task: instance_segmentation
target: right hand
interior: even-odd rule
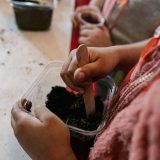
[[[66,61],[62,68],[61,72],[61,76],[63,80],[66,84],[68,86],[74,90],[79,91],[77,92],[83,93],[84,91],[85,86],[87,85],[90,79],[92,79],[92,81],[98,80],[98,79],[103,77],[108,73],[114,69],[117,64],[118,66],[119,60],[119,58],[117,49],[116,48],[118,47],[99,48],[92,47],[88,47],[88,52],[90,59],[90,63],[87,64],[82,67],[78,67],[76,55],[76,49],[71,52],[68,59]]]
[[[77,7],[77,8],[72,16],[72,21],[74,29],[75,28],[79,27],[79,23],[80,25],[79,21],[78,16],[79,13],[83,13],[87,11],[88,12],[89,11],[90,12],[91,11],[95,13],[95,12],[100,14],[100,9],[98,7],[91,5],[85,5],[83,6]]]
[[[79,44],[84,44],[89,47],[108,47],[112,45],[110,34],[108,29],[104,26],[103,26],[100,28],[97,27],[92,25],[84,25],[80,27],[80,31]]]

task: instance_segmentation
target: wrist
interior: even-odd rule
[[[117,66],[115,66],[119,69],[120,69],[124,70],[122,69],[126,68],[126,64],[128,59],[129,58],[126,50],[125,49],[124,45],[118,45],[116,46],[115,47],[115,51],[117,59]]]
[[[117,68],[120,69],[128,71],[129,70],[136,64],[139,58],[139,51],[137,51],[136,47],[133,47],[132,43],[130,46],[130,44],[128,45],[122,45],[116,46],[116,50],[118,59],[118,63]]]
[[[119,45],[115,46],[115,53],[117,57],[117,64],[123,63],[124,57],[124,51],[122,46],[117,46]]]
[[[110,47],[114,47],[114,49],[113,56],[114,54],[113,58],[114,56],[115,66],[118,67],[119,65],[119,63],[120,65],[123,60],[121,47],[119,46],[112,46]]]

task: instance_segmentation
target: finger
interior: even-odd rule
[[[80,37],[79,40],[79,44],[84,44],[88,47],[92,47],[93,46],[92,43],[90,39],[90,37]]]
[[[11,111],[11,116],[15,122],[15,123],[21,119],[29,117],[27,118],[33,118],[33,115],[32,115],[23,108],[22,103],[23,102],[26,100],[22,101],[24,100],[16,102]]]
[[[34,111],[36,118],[37,118],[42,122],[44,123],[48,123],[52,121],[52,122],[55,121],[55,122],[60,120],[61,122],[62,120],[61,121],[60,118],[50,111],[48,108],[44,107],[37,107],[37,109],[36,107]]]
[[[92,32],[88,29],[83,29],[82,31],[81,29],[79,33],[81,37],[88,37],[91,33]]]
[[[13,128],[14,131],[16,132],[22,129],[29,129],[41,126],[41,122],[36,118],[30,114],[25,111],[22,106],[21,101],[18,101],[14,106],[12,109],[11,114],[11,124]]]
[[[74,82],[75,81],[74,78],[74,74],[75,70],[79,67],[77,65],[77,60],[75,55],[70,63],[69,68],[68,66],[67,74],[69,79]]]
[[[72,89],[81,93],[83,93],[83,89],[75,85],[74,81],[71,80],[68,76],[68,69],[70,64],[72,60],[72,56],[70,56],[70,57],[63,66],[60,74],[62,78],[66,85]],[[73,54],[75,53],[70,53]]]
[[[62,78],[62,80],[67,71],[70,63],[72,59],[72,54],[71,56],[72,52],[71,52],[68,58],[64,63],[61,70],[60,74]]]
[[[70,64],[72,59],[72,55],[70,55],[74,53],[71,52],[68,59],[66,61],[63,65],[60,73],[62,79],[66,84],[67,86],[68,84],[68,80],[69,82],[67,75],[68,68]]]
[[[78,39],[79,43],[80,44],[84,44],[88,46],[88,37],[81,37],[83,36],[79,37],[79,41]]]
[[[87,64],[82,67],[78,71],[78,68],[75,73],[75,77],[73,77],[77,80],[76,81],[80,82],[84,82],[89,80],[92,79],[93,81],[98,79],[104,76],[105,76],[105,72],[102,71],[102,68],[100,72],[100,70],[99,66],[101,66],[98,60],[97,61]]]
[[[41,122],[45,122],[48,118],[52,117],[52,112],[51,112],[45,107],[36,107],[34,110],[35,117],[39,119]]]
[[[85,74],[82,70],[82,68],[78,68],[75,73],[74,76],[76,81],[81,84],[81,86],[85,87],[86,86],[91,82],[91,79],[89,78],[87,79]]]
[[[17,101],[19,102],[16,102],[16,105],[15,103],[11,111],[11,114],[14,120],[15,121],[16,121],[22,117],[27,115],[26,111],[23,109],[21,101]]]
[[[66,85],[72,89],[80,93],[83,93],[83,89],[79,87],[75,84],[76,83],[72,81],[66,76],[64,77],[65,83]]]
[[[26,111],[31,112],[32,103],[26,99],[24,98],[22,98],[21,101],[22,106]]]
[[[76,8],[76,12],[82,12],[86,10],[88,10],[88,5],[83,5],[85,6],[81,6]]]
[[[92,30],[96,28],[95,26],[88,24],[84,25],[83,24],[80,28],[80,30],[86,30],[84,29],[91,30]]]
[[[76,83],[78,82],[74,79],[74,74],[77,68],[78,68],[77,63],[77,59],[75,56],[73,62],[72,60],[68,69],[68,75],[67,73],[69,80],[70,78],[70,82],[72,82],[72,86],[73,84],[75,88],[76,86],[76,90],[78,87],[78,90],[82,95],[84,91],[83,87],[84,85],[80,83]]]

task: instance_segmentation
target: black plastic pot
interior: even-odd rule
[[[49,29],[49,25],[50,27],[53,11],[53,2],[50,3],[52,4],[41,4],[37,1],[33,0],[11,0],[11,3],[14,10],[16,22],[19,28],[25,30],[31,30],[36,31],[41,30],[45,30]]]

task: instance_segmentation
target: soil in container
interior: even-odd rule
[[[67,124],[68,125],[87,131],[95,131],[98,127],[101,121],[102,121],[103,105],[102,101],[101,101],[100,97],[95,97],[96,109],[96,110],[95,114],[88,117],[86,117],[85,107],[83,97],[83,95],[78,94],[76,95],[71,92],[68,92],[65,87],[56,86],[51,89],[50,93],[48,93],[47,97],[46,106],[50,111],[54,113],[63,120],[63,122]],[[90,150],[89,149],[93,144],[94,136],[92,136],[84,135],[83,133],[79,133],[73,130],[70,130],[71,134],[71,142],[73,150],[77,153],[86,153]]]

